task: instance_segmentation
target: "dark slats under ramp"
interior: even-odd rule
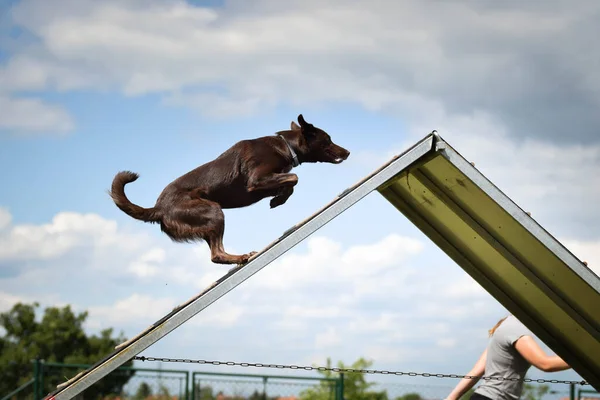
[[[309,236],[371,192],[377,191],[414,224],[497,300],[518,318],[554,351],[562,357],[586,380],[596,389],[600,389],[600,278],[556,240],[436,134],[430,134],[402,154],[398,155],[355,185],[347,189],[319,211],[293,227],[251,259],[246,265],[231,270],[201,293],[186,302],[133,338],[118,347],[113,353],[64,384],[48,396],[59,400],[72,398],[162,338]]]

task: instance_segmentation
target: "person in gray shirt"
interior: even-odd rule
[[[500,320],[489,332],[490,339],[486,348],[472,369],[467,375],[475,378],[463,378],[456,386],[446,399],[451,400],[458,400],[479,381],[484,375],[493,379],[485,379],[472,395],[470,400],[519,400],[523,387],[523,380],[531,365],[545,372],[561,371],[571,368],[560,357],[547,355],[534,339],[532,334],[518,319],[510,315]],[[506,378],[518,380],[500,380],[496,378]]]

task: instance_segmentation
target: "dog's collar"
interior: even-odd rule
[[[284,136],[280,135],[279,136],[281,137],[288,148],[292,156],[292,163],[293,167],[298,167],[300,164],[299,160],[296,154],[291,146],[285,138]]]

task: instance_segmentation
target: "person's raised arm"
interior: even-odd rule
[[[537,368],[545,372],[552,372],[561,371],[571,368],[568,364],[558,356],[551,356],[547,355],[534,339],[530,336],[526,335],[517,340],[514,345],[517,351],[531,364]]]
[[[475,378],[462,378],[446,399],[449,400],[458,400],[477,383],[484,373],[487,355],[487,348],[481,355],[471,370],[466,376],[477,377]]]

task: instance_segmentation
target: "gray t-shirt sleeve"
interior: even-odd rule
[[[522,323],[515,318],[511,318],[508,322],[507,326],[505,328],[505,333],[504,337],[508,345],[511,346],[519,339],[524,336],[529,336],[534,337],[530,330],[525,327]]]

